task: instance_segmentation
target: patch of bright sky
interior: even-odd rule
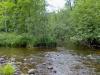
[[[47,6],[47,11],[52,12],[52,11],[56,11],[60,9],[64,8],[66,1],[67,0],[47,0],[47,4],[49,4],[49,6]]]

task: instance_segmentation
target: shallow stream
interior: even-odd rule
[[[8,62],[14,62],[19,70],[21,75],[22,73],[23,75],[28,74],[28,71],[32,69],[35,69],[36,71],[37,72],[33,75],[100,75],[100,50],[83,49],[69,49],[62,47],[58,47],[55,49],[46,49],[34,48],[30,49],[22,48],[0,48],[0,58],[4,58],[5,60],[3,61]]]

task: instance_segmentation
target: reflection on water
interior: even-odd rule
[[[42,49],[34,48],[30,49],[22,48],[0,48],[0,57],[5,56],[6,60],[10,60],[11,62],[12,58],[15,58],[16,60],[16,64],[20,65],[20,69],[23,73],[27,73],[28,70],[34,68],[38,70],[39,74],[40,75],[100,75],[100,50],[96,50],[84,49],[86,48],[82,49],[83,48],[79,49],[69,49],[61,47],[56,48],[58,49]]]

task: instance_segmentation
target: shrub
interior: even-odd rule
[[[27,47],[29,45],[33,46],[34,42],[35,42],[35,37],[33,36],[28,36],[28,34],[20,34],[20,35],[13,33],[1,33],[0,36],[0,46],[7,47]]]
[[[5,66],[1,67],[0,68],[0,74],[5,75],[14,75],[15,70],[13,66],[10,64],[6,64]]]
[[[3,47],[1,46],[6,47],[35,47],[33,46],[38,47],[56,47],[57,43],[55,37],[49,36],[45,35],[47,36],[37,37],[36,37],[32,35],[24,33],[19,35],[15,33],[1,33],[0,36],[0,46]]]
[[[12,33],[1,33],[0,36],[0,46],[11,47],[15,47],[20,41],[20,40],[22,37],[23,36]]]

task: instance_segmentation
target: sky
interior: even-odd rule
[[[64,8],[66,1],[67,0],[47,0],[47,4],[49,4],[49,7],[48,5],[47,9],[49,12],[56,11],[60,9]]]

